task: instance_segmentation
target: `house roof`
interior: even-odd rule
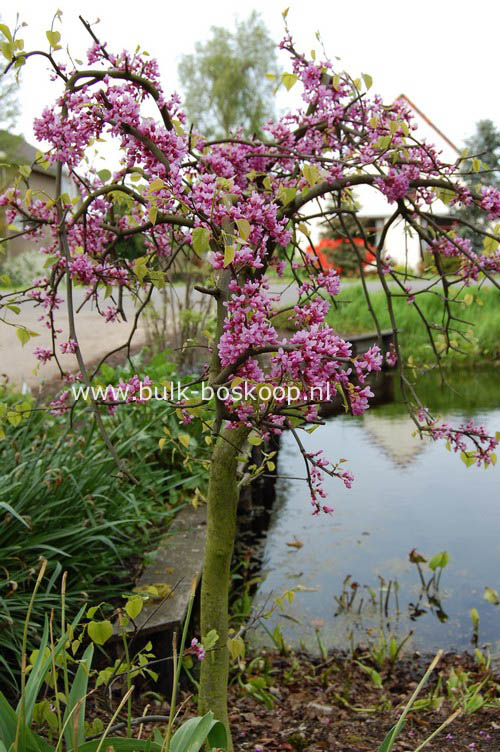
[[[410,108],[414,110],[435,132],[440,138],[444,140],[451,149],[458,155],[462,154],[461,153],[460,149],[437,127],[414,103],[408,96],[403,93],[398,96],[396,101],[404,100]]]
[[[13,164],[27,164],[31,165],[34,172],[55,177],[56,173],[55,168],[52,164],[47,170],[36,163],[36,156],[38,149],[28,143],[21,137],[0,129],[0,155],[3,151],[2,159],[6,159]]]

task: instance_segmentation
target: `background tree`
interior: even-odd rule
[[[1,130],[13,131],[16,126],[19,113],[18,88],[18,83],[15,70],[11,70],[8,74],[0,77],[0,149],[5,150],[3,141],[1,134]],[[8,28],[2,22],[0,16],[0,30]]]
[[[273,83],[266,78],[266,73],[278,74],[276,45],[270,37],[267,28],[256,11],[252,11],[247,20],[236,23],[235,30],[231,31],[223,27],[211,27],[211,37],[205,42],[196,42],[194,53],[183,56],[178,68],[179,77],[184,91],[184,107],[190,121],[207,137],[223,137],[236,128],[242,127],[247,135],[260,134],[263,122],[274,116]]]
[[[465,143],[468,150],[468,158],[463,161],[461,168],[464,180],[469,187],[480,186],[492,186],[500,189],[500,131],[490,118],[477,122],[476,131]],[[473,203],[469,206],[462,207],[458,213],[459,218],[473,225],[478,225],[483,229],[487,228],[488,220]],[[482,247],[481,240],[474,231],[474,229],[463,225],[460,232],[461,236],[470,240],[477,251]]]

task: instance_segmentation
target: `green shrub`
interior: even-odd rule
[[[0,262],[1,273],[8,276],[13,287],[28,287],[35,278],[43,276],[46,272],[44,265],[47,259],[39,250],[31,249]]]
[[[27,422],[6,429],[6,438],[0,446],[0,679],[15,684],[16,655],[21,645],[22,626],[40,557],[46,558],[48,579],[37,598],[30,627],[29,646],[35,648],[45,613],[52,607],[57,608],[59,600],[54,584],[63,570],[68,572],[67,601],[70,616],[89,598],[97,602],[115,597],[132,586],[137,566],[146,551],[152,549],[179,507],[204,492],[207,474],[203,460],[205,441],[188,426],[180,426],[177,418],[160,401],[143,405],[122,405],[115,415],[103,418],[117,453],[138,481],[137,486],[125,479],[87,415],[88,407],[76,408],[72,430],[65,417],[51,417],[40,411],[32,412]],[[108,381],[115,384],[127,375],[126,370],[104,369]],[[161,355],[147,370],[165,372],[169,363]],[[163,449],[159,449],[159,437],[165,438]],[[178,438],[181,432],[183,442],[189,441],[189,450]],[[189,462],[188,453],[197,459]]]

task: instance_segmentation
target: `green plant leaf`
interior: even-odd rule
[[[136,595],[128,599],[125,605],[126,612],[131,619],[135,619],[139,615],[143,608],[144,602],[140,595]]]
[[[212,629],[203,637],[202,642],[203,645],[206,650],[210,650],[214,647],[218,640],[219,636],[216,630]]]
[[[209,250],[210,246],[209,242],[210,238],[210,231],[208,228],[198,227],[193,230],[192,235],[192,244],[193,248],[196,252],[200,254]]]
[[[16,333],[18,338],[23,346],[29,341],[31,337],[39,336],[39,334],[35,332],[24,327],[17,327]]]
[[[212,745],[224,750],[227,746],[227,740],[225,728],[221,722],[215,721],[212,712],[208,712],[205,716],[190,719],[183,724],[176,732],[172,738],[170,748],[170,752],[199,752],[206,740]]]
[[[251,231],[251,227],[249,222],[245,219],[236,219],[236,224],[238,228],[240,236],[244,241],[247,241]]]
[[[363,72],[362,77],[366,86],[367,90],[370,89],[373,83],[373,79],[371,75]]]
[[[88,634],[92,641],[99,645],[103,645],[113,634],[113,628],[111,623],[109,620],[98,621],[90,621],[87,627]]]
[[[94,650],[94,645],[90,644],[87,648],[82,658],[78,669],[74,678],[63,717],[63,724],[71,716],[65,729],[64,735],[66,742],[67,748],[77,747],[85,742],[85,737],[85,710],[87,689],[89,676]],[[75,715],[78,719],[76,727],[75,725]]]
[[[374,685],[378,688],[382,689],[383,685],[382,678],[379,672],[374,669],[370,667],[365,665],[358,661],[355,662],[360,666],[360,668],[368,674]]]
[[[110,170],[106,169],[102,169],[97,172],[98,177],[100,178],[102,182],[106,182],[110,179],[112,174]]]
[[[500,603],[498,592],[491,587],[487,586],[484,589],[483,598],[489,603],[493,605],[499,605]]]
[[[285,86],[288,92],[293,87],[296,82],[298,78],[296,74],[284,72],[281,76],[281,80]]]
[[[17,730],[18,720],[17,712],[9,704],[1,691],[0,693],[0,740],[6,749],[10,751],[15,742]],[[35,734],[25,725],[21,725],[19,750],[25,752],[54,752],[53,747],[42,738]]]
[[[234,259],[235,255],[235,250],[234,246],[228,245],[225,246],[224,255],[224,268],[231,264]]]
[[[4,502],[0,502],[0,508],[4,509],[11,515],[29,529],[30,526],[28,524],[25,519],[18,514],[8,503]]]
[[[61,36],[60,32],[56,31],[52,31],[48,30],[50,31],[46,31],[46,36],[52,48],[58,48],[58,44],[61,38]]]
[[[434,571],[438,568],[442,568],[446,567],[450,560],[450,554],[446,551],[438,553],[431,558],[428,565],[431,570]]]
[[[404,725],[404,723],[398,728],[398,724],[394,725],[387,734],[379,748],[377,752],[390,752],[396,739],[399,732]]]
[[[26,722],[30,725],[32,717],[34,706],[45,676],[51,665],[52,658],[50,652],[46,653],[45,649],[48,643],[48,621],[46,617],[43,633],[36,660],[30,673],[25,689],[24,701]],[[56,643],[54,650],[54,660],[66,646],[66,635]],[[71,625],[73,631],[81,619],[86,607],[83,606],[78,613]],[[19,704],[16,711],[19,712]]]

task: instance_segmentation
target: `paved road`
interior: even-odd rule
[[[33,354],[36,347],[51,349],[50,331],[38,320],[41,310],[31,303],[25,303],[19,316],[8,312],[9,321],[23,324],[40,335],[32,338],[23,347],[17,336],[15,327],[0,322],[0,374],[6,376],[12,384],[19,386],[25,383],[33,389],[57,377],[59,373],[56,363],[51,361],[44,365],[38,363]],[[107,323],[99,314],[88,305],[76,316],[76,329],[82,352],[86,361],[91,362],[97,360],[106,353],[127,341],[132,326],[134,309],[132,302],[129,298],[124,306],[128,322]],[[57,326],[63,330],[58,341],[63,342],[69,339],[69,329],[65,303],[63,303],[57,315]],[[61,365],[65,370],[78,371],[75,355],[61,355]],[[134,335],[133,346],[140,346],[146,343],[146,329],[143,321]],[[83,300],[83,291],[79,288],[75,289],[76,309]]]

